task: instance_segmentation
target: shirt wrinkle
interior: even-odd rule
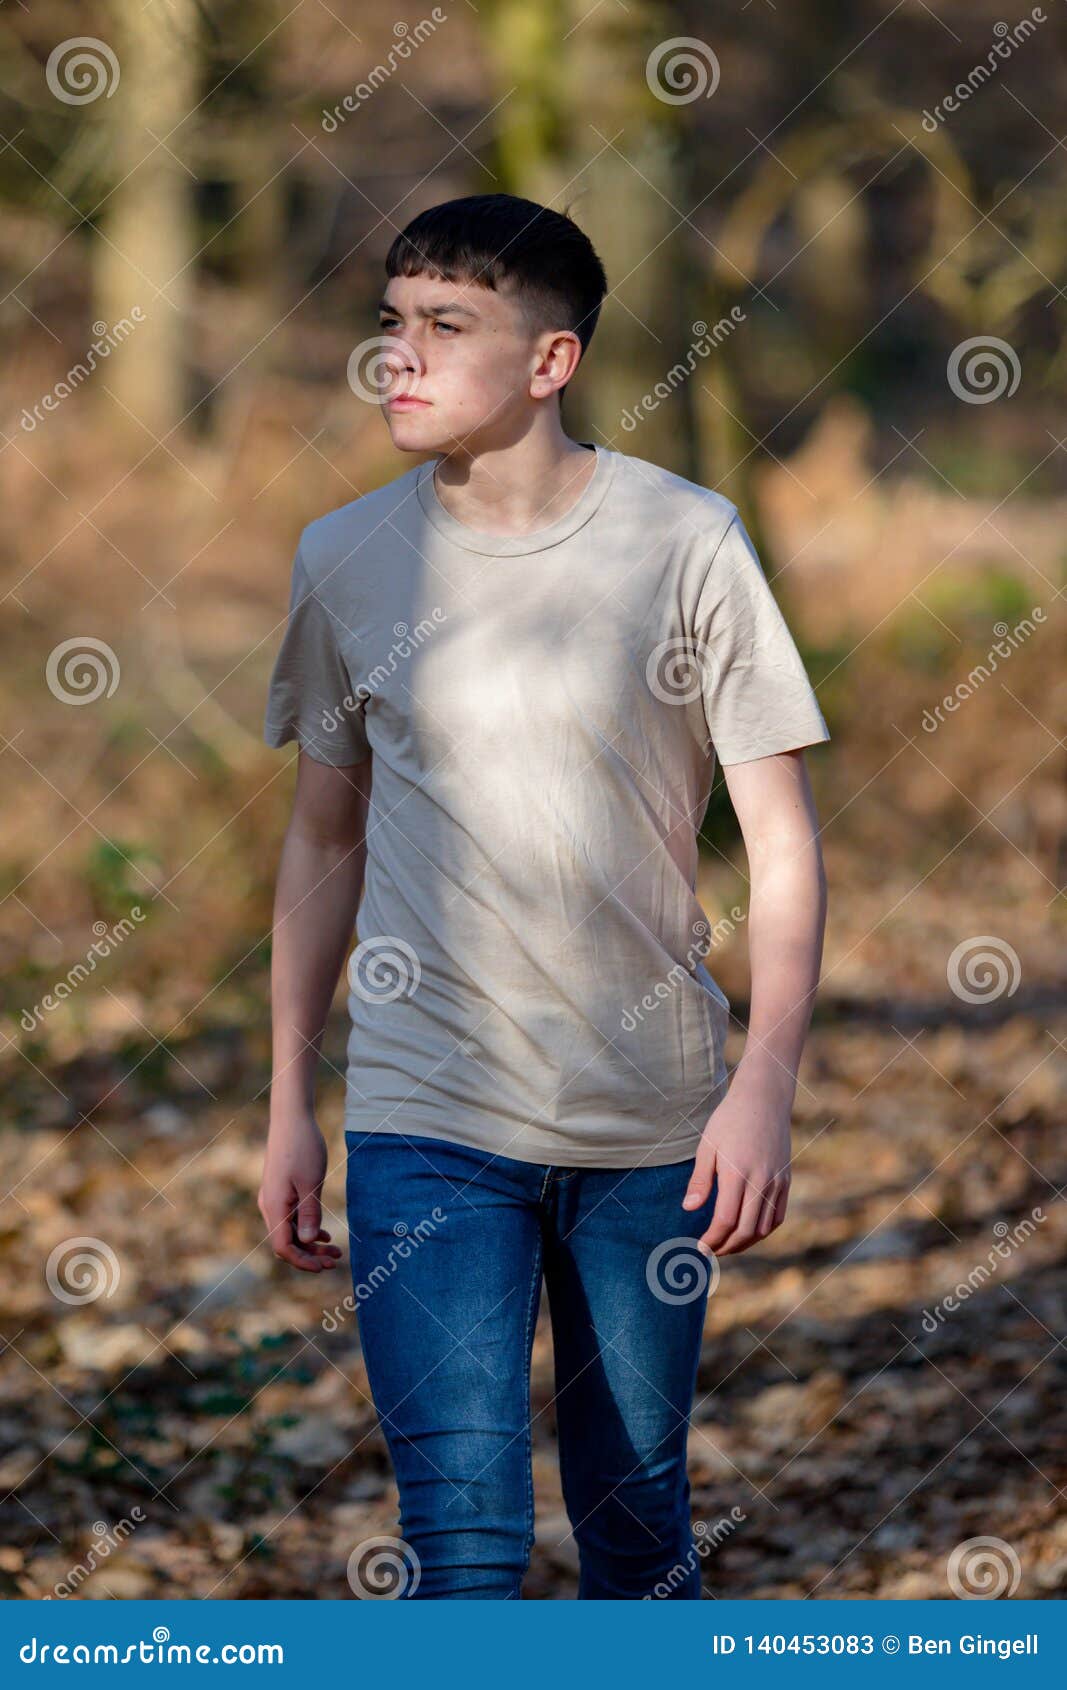
[[[443,511],[424,465],[309,525],[294,557],[289,618],[270,680],[263,737],[277,747],[295,737],[310,756],[338,763],[373,754],[365,882],[355,928],[369,958],[395,956],[401,991],[351,984],[345,1123],[349,1130],[424,1133],[534,1162],[627,1168],[691,1157],[709,1113],[725,1093],[728,1002],[707,968],[708,925],[696,895],[699,829],[716,766],[830,738],[798,651],[734,504],[645,460],[598,447],[596,467],[574,507],[546,529],[499,548]],[[708,662],[683,663],[695,635],[706,643]]]

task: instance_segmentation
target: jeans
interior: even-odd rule
[[[543,1276],[548,1295],[555,1363],[555,1414],[563,1495],[579,1554],[579,1598],[701,1598],[698,1560],[691,1528],[686,1446],[712,1264],[693,1245],[709,1224],[717,1191],[692,1213],[681,1208],[694,1160],[632,1169],[548,1167],[428,1137],[347,1131],[347,1204],[353,1289],[370,1389],[394,1467],[399,1493],[404,1570],[392,1595],[419,1598],[518,1598],[535,1536],[531,1457],[530,1358]]]

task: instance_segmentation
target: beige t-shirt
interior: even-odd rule
[[[312,758],[344,766],[374,753],[365,880],[351,962],[345,1128],[437,1137],[544,1164],[627,1167],[688,1159],[728,1082],[724,1051],[730,1004],[701,961],[711,939],[695,894],[698,831],[710,794],[716,754],[726,766],[830,738],[794,641],[733,503],[654,464],[597,445],[592,478],[562,518],[519,538],[478,532],[451,516],[435,492],[434,458],[306,527],[294,561],[289,619],[270,683],[264,739],[275,747],[295,738]]]

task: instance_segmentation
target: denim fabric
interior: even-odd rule
[[[347,1203],[353,1291],[371,1392],[393,1462],[400,1498],[400,1531],[417,1571],[400,1594],[416,1598],[517,1598],[533,1542],[534,1502],[531,1468],[530,1354],[543,1279],[547,1290],[555,1356],[555,1414],[564,1500],[580,1555],[579,1598],[701,1597],[698,1561],[691,1531],[686,1443],[706,1306],[710,1263],[692,1245],[710,1222],[717,1191],[693,1213],[680,1208],[694,1162],[634,1168],[574,1168],[521,1161],[432,1137],[347,1131]]]

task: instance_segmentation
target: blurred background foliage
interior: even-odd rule
[[[84,1545],[92,1521],[148,1499],[151,1517],[84,1594],[344,1595],[344,1562],[358,1535],[390,1528],[390,1480],[351,1334],[317,1329],[323,1288],[280,1271],[259,1243],[256,1207],[268,1069],[271,886],[293,765],[260,742],[266,682],[284,619],[292,548],[304,523],[409,468],[345,378],[349,353],[376,333],[384,254],[398,230],[423,207],[466,192],[511,191],[573,212],[604,258],[612,291],[563,413],[569,430],[717,488],[739,504],[794,629],[834,737],[810,756],[832,888],[824,981],[797,1099],[798,1164],[790,1226],[729,1269],[731,1297],[712,1312],[694,1499],[709,1519],[742,1495],[751,1524],[717,1554],[714,1588],[728,1594],[944,1594],[944,1555],[965,1529],[1004,1531],[1025,1559],[1026,1595],[1055,1591],[1067,1559],[1051,1433],[1064,1396],[1049,1360],[1004,1421],[992,1413],[1062,1317],[1062,1226],[1051,1217],[1009,1293],[994,1290],[949,1332],[919,1418],[899,1333],[981,1250],[994,1215],[1029,1208],[1063,1184],[1064,894],[1067,853],[1064,393],[1067,256],[1061,128],[1067,18],[1058,5],[949,113],[944,101],[1005,35],[991,3],[656,5],[626,0],[480,0],[413,13],[311,0],[46,0],[0,17],[1,626],[5,801],[0,817],[4,1237],[17,1265],[5,1297],[0,1468],[8,1509],[0,1571],[13,1594],[41,1594]],[[741,1051],[747,997],[746,862],[721,778],[704,821],[700,894],[717,932],[712,968],[734,1004],[731,1060]],[[574,1593],[553,1463],[550,1363],[542,1328],[534,1361],[540,1534],[532,1593]],[[83,1231],[109,1239],[124,1267],[115,1296],[88,1309],[58,1308],[31,1261]],[[55,696],[45,666],[61,641],[103,640],[122,669],[116,687],[84,708]],[[949,991],[947,961],[973,935],[992,935],[1021,959],[1021,984],[977,1003]],[[326,1041],[322,1120],[338,1160],[346,1024],[342,987]],[[145,919],[56,1006],[24,1020],[135,904]],[[59,98],[52,55],[80,36],[96,41],[97,71]],[[986,661],[1003,625],[1020,636],[931,733],[923,718]],[[996,341],[967,393],[949,375],[965,341]],[[85,379],[68,380],[97,335],[133,323]],[[344,1235],[337,1165],[327,1204]]]

